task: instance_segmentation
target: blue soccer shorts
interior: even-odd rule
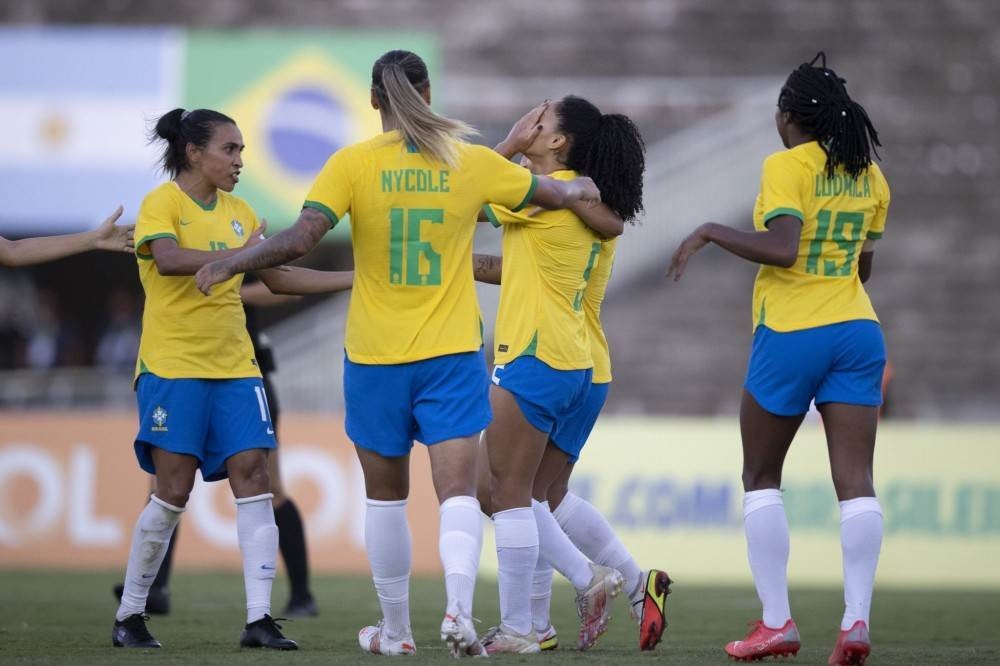
[[[140,425],[134,444],[135,452],[141,468],[151,474],[156,474],[150,448],[155,447],[173,453],[197,457],[205,482],[227,479],[226,460],[233,455],[250,449],[274,449],[276,444],[265,391],[261,378],[216,379],[166,379],[144,372],[137,381],[137,397]]]
[[[610,388],[610,383],[592,383],[586,398],[575,411],[570,412],[556,424],[556,428],[550,435],[550,439],[555,446],[568,455],[572,464],[578,461],[581,451],[588,439],[605,404]]]
[[[745,386],[761,407],[775,415],[788,416],[805,414],[813,400],[819,405],[832,402],[865,406],[878,406],[882,404],[881,386],[886,358],[885,346],[880,324],[871,320],[853,320],[840,323],[789,332],[776,332],[760,324],[755,331]]]
[[[380,365],[355,363],[344,357],[344,388],[346,409],[345,430],[356,445],[385,457],[397,457],[409,454],[415,440],[430,445],[447,440],[478,434],[487,426],[492,418],[488,397],[488,378],[484,353],[480,351],[446,355],[409,363]]]
[[[506,364],[494,366],[492,382],[510,392],[514,397],[526,420],[535,428],[547,434],[553,433],[558,425],[564,421],[585,402],[592,383],[592,369],[572,370],[557,370],[533,356],[521,356]]]

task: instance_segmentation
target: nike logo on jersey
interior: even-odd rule
[[[182,226],[186,226],[192,223],[190,222],[192,221],[186,221],[182,219],[180,221],[180,225]]]

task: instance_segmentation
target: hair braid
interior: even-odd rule
[[[852,177],[857,177],[871,165],[873,153],[878,158],[876,146],[881,146],[877,132],[864,108],[849,96],[846,89],[846,81],[826,66],[825,53],[819,52],[811,62],[802,64],[790,74],[779,95],[778,104],[779,110],[790,113],[790,119],[804,131],[815,137],[827,156],[826,172],[831,178],[839,165]],[[815,66],[816,60],[822,60],[822,65]]]

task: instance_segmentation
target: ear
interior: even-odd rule
[[[185,151],[188,164],[193,165],[199,163],[202,150],[194,144],[188,141],[185,148]]]
[[[380,109],[378,98],[374,89],[374,88],[370,90],[370,102],[371,106],[375,111]]]
[[[568,137],[564,134],[558,133],[554,133],[548,141],[548,147],[550,150],[557,151],[561,150],[568,145]]]

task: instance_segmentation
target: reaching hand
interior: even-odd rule
[[[116,222],[124,212],[121,204],[95,231],[94,249],[134,253],[134,224],[117,226]]]
[[[572,182],[576,184],[580,189],[577,199],[585,203],[588,209],[601,202],[601,195],[599,189],[591,178],[584,176],[576,177]]]
[[[519,119],[510,130],[507,136],[496,149],[508,158],[529,148],[543,128],[539,121],[551,102],[547,100],[531,110]]]
[[[680,280],[686,268],[688,260],[698,251],[708,244],[709,240],[705,237],[704,228],[705,225],[700,226],[686,238],[682,242],[671,258],[670,264],[666,273],[667,278],[673,277],[675,282]]]
[[[243,246],[244,249],[251,248],[266,240],[265,234],[267,227],[267,219],[262,218],[259,226],[256,230],[247,240]]]
[[[228,260],[216,260],[205,265],[195,273],[196,286],[206,296],[210,294],[212,286],[230,279],[233,275],[228,266]]]

